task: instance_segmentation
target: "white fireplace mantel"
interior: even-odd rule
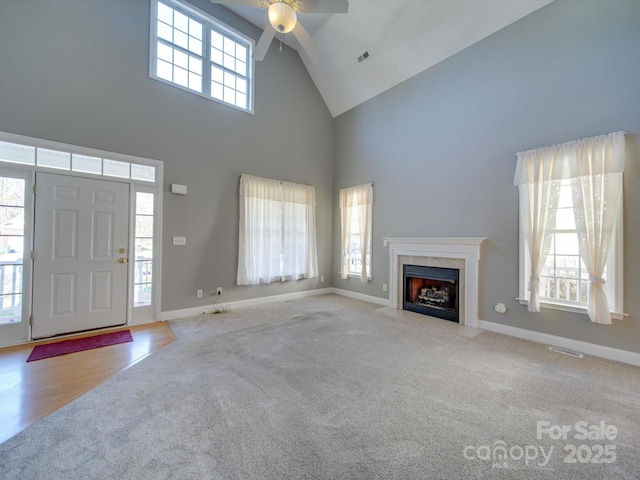
[[[455,237],[449,238],[439,237],[435,238],[417,237],[382,237],[389,247],[390,261],[390,278],[389,285],[390,307],[396,309],[403,308],[400,299],[402,292],[402,286],[399,275],[402,267],[399,261],[399,256],[422,257],[445,259],[460,259],[464,261],[464,276],[465,284],[464,307],[464,318],[460,318],[460,323],[469,327],[476,328],[478,318],[478,264],[480,257],[480,245],[486,238]]]

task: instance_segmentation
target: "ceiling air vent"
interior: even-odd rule
[[[365,51],[363,54],[358,57],[358,62],[361,63],[365,60],[370,56],[368,51]]]

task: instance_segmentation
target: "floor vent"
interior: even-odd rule
[[[556,347],[549,347],[549,350],[554,352],[563,354],[578,358],[583,358],[583,354],[576,352],[571,351]]]

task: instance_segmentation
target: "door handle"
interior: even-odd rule
[[[123,264],[127,263],[128,259],[124,258],[121,258],[117,261],[119,261],[119,263]]]

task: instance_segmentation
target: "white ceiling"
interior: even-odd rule
[[[332,15],[318,14],[299,14],[298,19],[314,39],[324,59],[318,64],[312,64],[291,33],[285,36],[287,43],[297,50],[331,113],[335,117],[434,65],[549,3],[554,0],[349,0],[349,13]],[[247,7],[226,6],[261,29],[267,24],[267,10]],[[279,54],[275,39],[264,61],[269,61],[270,56]],[[369,58],[360,64],[356,59],[366,51],[370,53]]]

